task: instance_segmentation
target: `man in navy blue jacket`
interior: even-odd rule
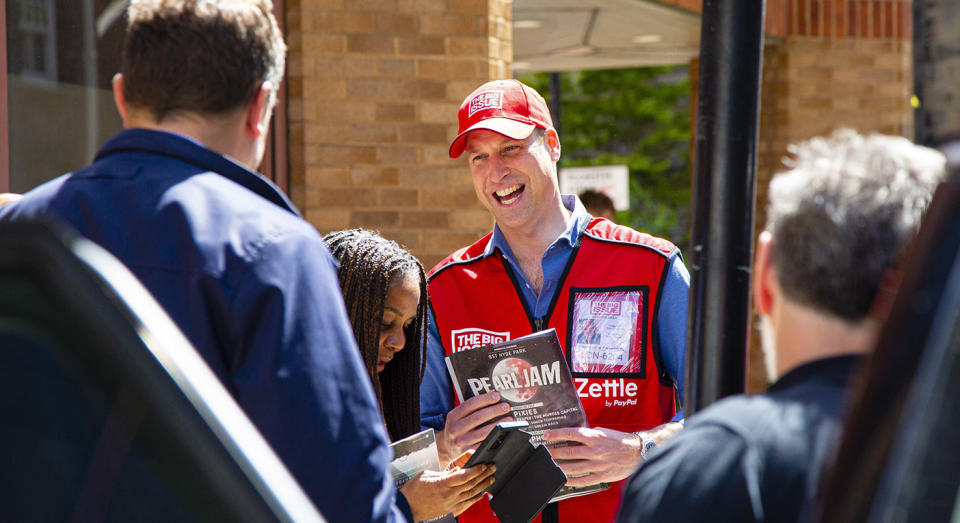
[[[759,317],[768,374],[777,379],[764,394],[729,396],[690,417],[684,430],[650,455],[628,482],[618,518],[619,522],[699,521],[745,523],[807,521],[804,515],[818,495],[822,473],[832,462],[847,404],[847,394],[864,359],[871,353],[899,282],[899,273],[925,209],[944,174],[945,158],[934,150],[914,145],[904,138],[842,130],[791,146],[786,171],[776,175],[769,184],[766,228],[759,236],[753,274],[753,298]]]
[[[340,297],[335,265],[319,234],[297,212],[277,188],[254,171],[261,161],[276,90],[284,69],[285,46],[268,0],[253,0],[222,5],[171,0],[164,2],[133,2],[128,11],[129,24],[123,50],[122,71],[113,80],[114,97],[126,129],[102,146],[92,165],[44,184],[1,210],[0,220],[14,220],[53,217],[67,223],[120,258],[157,298],[243,408],[329,521],[387,521],[409,519],[409,509],[397,494],[386,468],[391,457],[385,430]]]

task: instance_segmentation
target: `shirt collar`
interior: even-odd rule
[[[553,243],[564,242],[572,248],[578,244],[581,236],[587,225],[593,218],[587,211],[576,195],[570,194],[562,194],[561,199],[564,207],[572,213],[569,225],[558,237]],[[509,257],[513,258],[512,251],[498,224],[495,224],[491,239],[484,250],[483,256],[486,257],[494,253],[494,249],[498,249]]]
[[[103,145],[96,157],[96,162],[112,155],[125,152],[143,152],[175,158],[227,178],[279,206],[299,216],[298,212],[292,203],[281,190],[266,178],[227,157],[205,147],[199,142],[190,137],[166,131],[147,129],[131,129],[120,132]]]

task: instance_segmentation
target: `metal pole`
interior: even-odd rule
[[[704,0],[701,33],[696,138],[691,266],[691,282],[686,369],[685,415],[690,415],[724,396],[744,391],[748,334],[756,169],[756,153],[763,40],[764,0]]]

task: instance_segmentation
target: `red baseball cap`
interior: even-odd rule
[[[536,90],[516,80],[511,79],[490,81],[479,87],[464,100],[458,111],[459,132],[449,148],[449,157],[458,158],[464,151],[467,134],[472,131],[482,129],[490,130],[513,139],[523,139],[528,137],[536,127],[547,129],[553,128],[551,116],[545,101]]]

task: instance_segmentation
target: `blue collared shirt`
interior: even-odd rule
[[[103,146],[92,165],[46,183],[0,211],[0,220],[26,220],[52,216],[69,225],[119,258],[153,294],[231,393],[326,518],[331,521],[399,521],[409,519],[409,509],[386,470],[392,454],[370,381],[362,362],[342,300],[334,260],[316,230],[302,219],[284,195],[266,179],[185,136],[155,130],[133,129],[121,132]]]
[[[562,195],[563,205],[572,212],[569,226],[546,250],[541,261],[543,280],[540,294],[535,293],[515,257],[499,226],[495,225],[491,239],[484,252],[483,257],[492,255],[495,249],[500,249],[519,281],[524,300],[535,317],[540,318],[546,315],[568,260],[588,222],[593,218],[575,195]],[[689,273],[678,255],[671,262],[659,306],[656,334],[660,345],[664,367],[676,385],[682,406],[683,396],[687,306],[689,286]],[[428,331],[427,364],[421,388],[421,425],[439,430],[444,427],[446,413],[454,407],[452,384],[444,360],[445,354],[439,337],[439,333],[431,311]],[[682,409],[674,419],[682,419]]]

